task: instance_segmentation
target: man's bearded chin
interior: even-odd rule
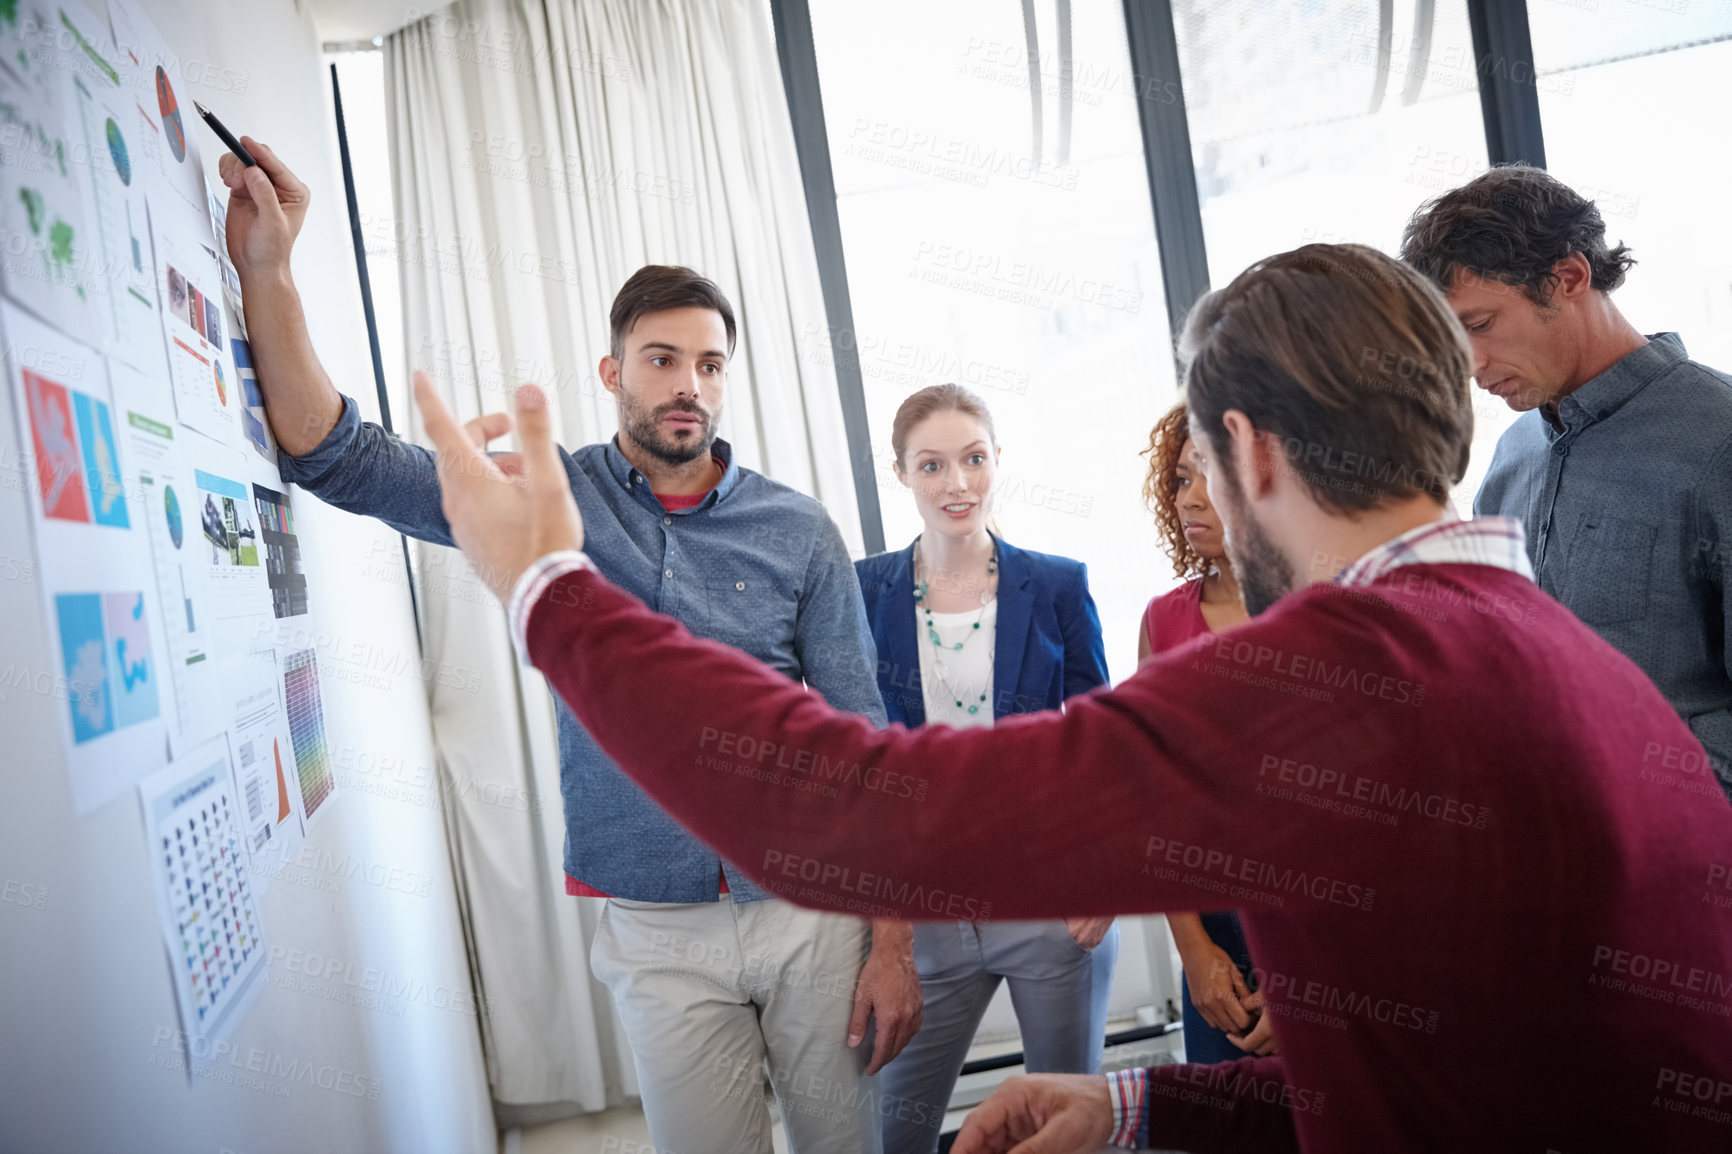
[[[621,423],[631,440],[662,462],[672,465],[682,465],[700,457],[709,451],[716,437],[719,414],[711,412],[694,403],[673,402],[645,412],[635,401],[622,397],[621,408]],[[665,434],[661,422],[671,412],[684,412],[696,415],[702,422],[701,431],[677,437]]]
[[[1229,560],[1232,564],[1247,611],[1254,618],[1295,588],[1296,578],[1290,562],[1278,549],[1251,512],[1236,479],[1229,476],[1223,488],[1224,503],[1230,515],[1223,523],[1231,522],[1224,536],[1224,544]]]

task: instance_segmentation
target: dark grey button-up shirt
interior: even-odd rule
[[[1507,515],[1522,520],[1538,584],[1645,671],[1708,751],[1722,788],[1732,798],[1732,584],[1732,378],[1690,360],[1678,335],[1664,332],[1561,400],[1555,428],[1537,409],[1523,414],[1499,440],[1490,469],[1473,505],[1476,515]],[[1692,756],[1659,750],[1645,769],[1710,785],[1709,773]]]
[[[728,442],[718,439],[711,450],[726,468],[719,484],[694,508],[669,511],[612,441],[559,452],[585,525],[584,549],[606,577],[658,611],[680,619],[694,634],[730,644],[819,693],[836,709],[855,711],[882,727],[886,718],[875,675],[875,651],[858,582],[841,533],[818,501],[734,463]],[[604,754],[555,694],[566,827],[565,868],[570,876],[617,898],[678,904],[717,900],[719,858],[662,810]],[[451,546],[432,454],[360,419],[354,402],[346,397],[342,417],[324,442],[303,457],[279,456],[280,474],[340,509],[378,518],[410,536]],[[691,771],[692,790],[727,789],[730,774],[777,774],[790,789],[823,785],[816,773],[788,772],[786,751],[746,734],[752,748],[725,733],[712,757],[700,756]],[[733,901],[757,900],[767,896],[730,864],[723,864]],[[678,684],[662,687],[669,711],[682,708]]]

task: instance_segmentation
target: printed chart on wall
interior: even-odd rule
[[[205,583],[206,563],[194,494],[193,473],[174,423],[167,388],[116,362],[111,362],[112,387],[119,407],[126,409],[123,420],[129,493],[135,495],[149,544],[162,625],[162,658],[177,707],[171,732],[177,754],[222,731],[221,714],[208,705],[217,698],[218,677],[211,639],[211,610]]]
[[[229,194],[225,186],[207,183],[206,191],[209,219],[219,265],[224,299],[237,315],[231,332],[244,339],[246,335],[243,313],[241,309],[242,297],[238,273],[228,254],[226,231],[227,206]]]
[[[159,270],[162,333],[166,341],[176,408],[180,422],[225,444],[234,443],[237,420],[233,369],[225,364],[220,280],[213,252],[200,243],[185,239],[182,230],[162,225],[161,216],[153,207],[151,218]]]
[[[280,619],[302,616],[308,612],[307,585],[288,495],[255,483],[252,488],[259,519],[267,578],[271,593],[274,617]]]
[[[282,662],[284,693],[306,819],[309,824],[336,792],[325,730],[315,651],[307,649],[283,655]]]
[[[242,808],[234,795],[229,744],[225,736],[210,740],[139,785],[161,923],[189,1053],[209,1054],[209,1046],[191,1046],[192,1041],[215,1041],[231,1029],[260,987],[255,980],[264,966],[265,948],[244,838]]]
[[[139,367],[153,366],[161,357],[154,275],[143,184],[135,175],[130,135],[135,137],[133,99],[121,82],[120,59],[110,39],[105,11],[102,21],[69,3],[57,6],[65,123],[83,188],[86,217],[92,229],[92,251],[100,255],[91,278],[93,320],[103,332],[108,355]]]
[[[196,467],[193,472],[195,507],[188,513],[195,519],[203,568],[203,584],[207,594],[213,651],[219,660],[252,652],[257,642],[271,634],[273,616],[272,595],[265,564],[267,551],[261,538],[258,515],[246,483]]]
[[[133,162],[145,175],[147,189],[168,194],[152,204],[153,209],[189,223],[207,216],[204,167],[194,129],[195,111],[181,90],[183,71],[179,57],[171,52],[153,25],[133,0],[109,0],[108,8],[121,84],[131,96],[138,139]]]
[[[178,421],[226,445],[235,444],[238,415],[237,383],[229,349],[230,323],[225,317],[218,245],[211,226],[209,194],[196,137],[193,106],[179,89],[182,65],[132,0],[108,0],[122,87],[131,94],[137,146],[133,163],[146,192],[150,232],[155,254],[154,286],[161,308],[158,322],[166,345]]]
[[[73,145],[64,126],[75,121],[68,113],[60,61],[52,37],[44,37],[40,30],[54,28],[48,9],[26,3],[0,5],[0,275],[7,296],[65,332],[90,333],[94,311],[90,278],[99,266],[86,219]]]
[[[49,679],[67,756],[74,807],[81,815],[114,798],[167,760],[164,714],[172,700],[161,680],[159,613],[142,510],[126,490],[122,443],[111,401],[108,368],[101,357],[7,304],[0,304],[0,319],[10,356],[7,365],[20,430],[24,430],[36,470],[27,487],[51,655],[59,663]]]
[[[240,394],[239,422],[246,442],[268,465],[271,476],[280,480],[276,465],[276,450],[246,333],[242,295],[237,272],[227,256],[226,239],[227,193],[220,193],[213,187],[208,190],[211,227],[215,241],[222,285],[223,315],[236,386]]]
[[[242,398],[239,416],[243,434],[248,445],[267,463],[272,474],[277,475],[276,455],[277,449],[269,425],[264,400],[253,363],[249,342],[244,337],[231,336],[230,345],[236,380]],[[225,315],[233,325],[238,325],[238,314],[229,311],[225,304]],[[231,328],[231,333],[239,330]]]
[[[267,651],[232,660],[225,665],[222,680],[226,706],[224,713],[232,747],[238,815],[246,851],[254,862],[267,851],[278,855],[291,851],[301,838],[303,804],[275,652]],[[255,883],[261,892],[265,887],[265,875],[255,872]]]

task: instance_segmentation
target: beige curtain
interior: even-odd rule
[[[643,263],[687,263],[718,282],[734,303],[740,327],[721,427],[742,463],[823,500],[857,552],[861,539],[836,387],[827,359],[802,358],[826,326],[792,134],[766,7],[757,0],[464,0],[387,38],[386,85],[408,362],[430,374],[461,417],[507,407],[510,390],[526,380],[551,386],[565,443],[571,447],[613,436],[615,408],[594,372],[608,345],[607,313],[617,287]],[[434,718],[493,1094],[502,1125],[606,1105],[636,1091],[605,991],[588,976],[587,951],[597,910],[562,893],[563,824],[551,698],[535,673],[516,664],[499,609],[452,551],[423,546],[418,562]]]

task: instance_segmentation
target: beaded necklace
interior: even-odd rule
[[[928,640],[938,651],[960,651],[981,627],[988,605],[983,591],[981,610],[963,640],[947,647],[938,633],[932,618],[932,610],[925,600],[930,587],[926,581],[915,582],[914,597],[916,605],[922,610]],[[980,693],[976,702],[965,706],[955,685],[951,683],[943,666],[939,664],[935,668],[939,669],[940,679],[951,691],[956,708],[965,709],[970,714],[976,714],[988,698],[985,692]],[[995,545],[987,566],[988,586],[998,570],[998,559]],[[917,538],[914,555],[914,565],[917,572],[920,566],[919,542]]]

